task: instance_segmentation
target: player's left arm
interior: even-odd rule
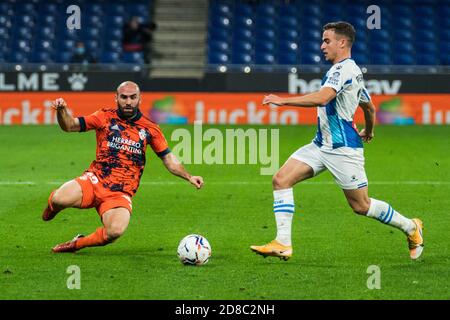
[[[285,106],[308,107],[316,107],[319,105],[325,105],[329,102],[336,97],[336,92],[333,88],[329,87],[322,87],[319,91],[308,94],[302,96],[288,97],[283,98],[276,95],[271,94],[264,97],[263,101],[263,105],[274,104],[280,106],[287,105]]]
[[[359,105],[362,109],[364,113],[365,123],[365,128],[361,130],[359,134],[364,142],[369,142],[373,139],[374,135],[374,131],[375,119],[376,110],[374,105],[371,100],[366,100],[368,101],[361,101],[360,100]]]
[[[169,172],[188,181],[198,189],[200,189],[203,185],[204,184],[203,179],[201,176],[193,176],[189,174],[181,163],[176,157],[173,153],[170,152],[161,157],[161,159],[163,163]]]

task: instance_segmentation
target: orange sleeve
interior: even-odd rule
[[[168,145],[167,141],[159,126],[156,125],[151,128],[151,134],[150,145],[153,151],[160,157],[161,157],[169,153],[170,153],[170,149]]]
[[[88,131],[93,129],[97,129],[101,128],[104,121],[106,117],[105,113],[103,110],[99,110],[87,116],[79,117],[78,118],[80,122],[80,132]]]

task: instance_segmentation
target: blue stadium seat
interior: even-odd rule
[[[36,8],[34,4],[29,2],[28,3],[22,1],[15,4],[14,10],[17,15],[25,15],[23,14],[33,15],[35,14]]]
[[[446,42],[450,42],[450,30],[448,29],[442,29],[441,31],[440,29],[440,34],[439,36],[441,40],[441,41]]]
[[[306,16],[302,15],[299,20],[300,26],[301,24],[302,29],[308,29],[321,30],[322,26],[321,20],[319,18],[312,16]]]
[[[221,28],[227,30],[231,28],[232,26],[231,21],[229,18],[225,17],[215,17],[211,20],[210,21],[210,26],[213,28]]]
[[[216,40],[212,40],[208,42],[209,46],[209,50],[215,52],[228,53],[230,49],[230,47],[229,43],[225,41]]]
[[[34,47],[32,48],[36,49],[33,51],[38,51],[53,52],[54,48],[53,43],[47,40],[43,40],[45,41],[36,41]]]
[[[390,53],[391,49],[390,43],[386,41],[371,41],[373,42],[369,42],[370,51],[377,53],[383,53],[385,54]]]
[[[279,36],[280,40],[282,40],[297,41],[299,38],[299,34],[297,30],[293,29],[280,29],[279,32]]]
[[[359,54],[355,53],[352,53],[352,59],[357,63],[355,64],[362,65],[366,65],[370,63],[370,61],[366,53]]]
[[[105,12],[107,16],[122,16],[125,11],[126,13],[126,8],[125,4],[119,3],[108,3],[104,9],[103,11]]]
[[[393,50],[394,48],[393,54],[394,52],[394,56],[400,54],[408,54],[410,55],[414,53],[414,46],[409,42],[395,42],[394,45]]]
[[[296,53],[292,52],[282,52],[284,53],[280,53],[278,63],[284,65],[295,65],[299,64],[300,61],[298,56]]]
[[[317,41],[321,42],[322,37],[322,33],[321,32],[317,30],[307,29],[302,29],[302,31],[300,33],[300,38],[301,40],[312,41]]]
[[[419,40],[420,41],[416,42],[415,47],[417,53],[428,54],[437,54],[438,49],[436,43],[437,42],[433,42],[427,41],[429,42],[423,42]]]
[[[102,56],[101,58],[101,62],[106,63],[119,63],[120,61],[120,54],[116,52],[109,51],[105,51]]]
[[[274,5],[262,3],[257,6],[256,12],[258,16],[268,17],[277,15],[276,14],[276,10]]]
[[[415,31],[415,37],[418,42],[432,42],[436,41],[436,37],[435,32],[432,31],[428,29],[419,29]]]
[[[70,51],[60,51],[55,53],[55,59],[54,57],[55,62],[62,63],[68,63],[70,62],[73,55],[74,54]]]
[[[9,40],[10,37],[9,33],[9,29],[4,27],[0,27],[0,40]]]
[[[252,64],[252,57],[250,54],[246,53],[238,52],[240,53],[233,53],[232,58],[232,63],[235,64]]]
[[[271,17],[257,17],[255,23],[256,27],[262,29],[272,29],[276,28],[277,24],[275,18]]]
[[[298,15],[297,9],[295,6],[287,4],[283,4],[279,6],[279,13],[278,11],[279,16],[283,18],[283,19],[287,17],[294,17]]]
[[[46,63],[54,62],[53,61],[51,53],[44,51],[35,51],[32,57],[31,62]]]
[[[122,56],[122,61],[126,63],[132,63],[143,64],[144,62],[144,57],[142,52],[124,52]]]
[[[235,29],[239,29],[243,28],[247,29],[252,27],[253,26],[255,22],[253,18],[249,16],[238,16],[234,18],[233,22],[233,26]]]
[[[211,16],[219,16],[230,17],[232,16],[232,12],[231,8],[228,4],[218,3],[214,3],[210,6],[210,10]]]
[[[413,27],[413,23],[412,19],[403,17],[396,17],[393,22],[393,27],[395,28],[408,29]]]
[[[43,28],[39,28],[37,32],[37,37],[40,41],[51,40],[55,39],[55,33],[54,28],[48,27],[41,27]]]
[[[297,43],[296,42],[288,41],[280,41],[278,45],[278,51],[281,52],[289,52],[298,53],[299,49],[299,47]]]
[[[104,50],[120,53],[122,52],[122,44],[120,41],[114,40],[108,40],[110,41],[105,41],[103,45],[104,46]]]
[[[229,57],[227,54],[215,52],[209,52],[208,55],[208,59],[209,63],[216,64],[227,64],[229,61]]]
[[[417,64],[422,65],[437,65],[439,64],[439,60],[436,54],[417,54]]]
[[[33,36],[32,31],[32,29],[27,27],[21,27],[19,28],[14,30],[14,34],[15,38],[22,39],[31,40]]]
[[[349,18],[352,17],[362,17],[367,15],[367,6],[365,6],[361,4],[349,4],[346,9]]]
[[[220,28],[211,28],[209,33],[210,39],[214,40],[223,41],[228,41],[230,34],[227,30]],[[239,29],[237,33],[244,33],[248,30],[243,29]],[[250,34],[245,37],[247,38],[251,38],[251,33],[252,32],[248,31]]]
[[[394,64],[399,65],[411,65],[415,64],[415,60],[413,56],[410,54],[403,54],[396,53],[393,58],[394,62]]]
[[[101,35],[101,32],[99,28],[82,28],[81,30],[83,38],[86,39],[99,39]]]
[[[411,6],[405,5],[393,5],[391,9],[392,14],[397,17],[403,17],[412,18],[414,14],[413,10],[412,10]]]
[[[441,63],[439,64],[446,65],[450,65],[450,55],[448,54],[441,54],[440,57],[440,61]]]
[[[302,53],[300,58],[301,64],[311,65],[315,65],[320,64],[322,59],[320,58],[322,57],[317,54],[311,53]]]
[[[113,40],[121,41],[122,39],[122,30],[119,28],[106,28],[105,33],[105,35],[108,39]]]
[[[274,64],[275,62],[275,57],[273,54],[265,52],[261,52],[257,51],[255,53],[255,62],[256,64],[267,65]]]
[[[308,4],[310,5],[303,6],[300,11],[301,16],[320,17],[321,15],[321,9],[319,5],[315,4]]]
[[[38,25],[41,27],[55,27],[56,23],[56,16],[54,15],[42,15],[38,17]]]
[[[411,30],[405,29],[395,29],[393,32],[393,37],[395,42],[401,42],[405,41],[412,42],[413,40],[413,34]]]
[[[258,29],[256,32],[256,37],[260,42],[260,40],[267,41],[275,41],[276,37],[276,33],[274,29]]]
[[[64,51],[68,51],[72,50],[75,46],[75,40],[69,39],[63,39],[60,41],[59,50]]]
[[[102,16],[94,15],[89,16],[85,15],[83,15],[81,21],[81,28],[99,28],[103,27],[104,23],[104,20]],[[122,17],[121,21],[115,20],[116,16],[111,16],[106,19],[107,24],[110,24],[114,26],[112,27],[122,27],[123,19]]]
[[[392,63],[391,55],[389,54],[380,53],[374,52],[376,53],[371,54],[371,64],[378,65],[391,65]]]
[[[245,3],[239,2],[237,2],[235,8],[235,13],[239,16],[244,16],[248,17],[253,16],[253,9],[251,5]]]
[[[250,54],[253,48],[253,47],[250,41],[240,41],[238,40],[233,42],[233,52],[242,53]]]
[[[275,44],[274,42],[262,41],[257,41],[255,45],[255,52],[264,52],[273,53],[275,50]]]
[[[297,29],[299,24],[297,19],[298,18],[290,16],[292,17],[284,17],[280,19],[279,20],[279,27],[285,29],[291,29],[295,30]]]
[[[388,30],[381,28],[383,29],[374,29],[369,31],[369,34],[371,41],[389,41],[390,37],[390,34]]]
[[[26,54],[20,51],[13,51],[9,59],[8,60],[12,62],[19,63],[24,63],[29,62],[29,55]]]
[[[321,43],[316,41],[303,41],[301,42],[300,43],[300,50],[305,53],[318,54],[320,54],[320,49]]]
[[[353,44],[352,48],[352,52],[357,51],[363,52],[368,50],[366,43],[362,41],[358,40]]]
[[[416,30],[434,29],[435,27],[435,22],[434,17],[422,18],[417,17],[417,18],[414,24]]]
[[[85,12],[89,15],[102,15],[104,14],[104,10],[102,5],[101,4],[91,3],[91,4],[84,6],[84,8]]]
[[[56,16],[58,13],[58,5],[54,3],[48,3],[42,2],[44,3],[39,3],[38,8],[40,16],[41,15],[49,15]]]

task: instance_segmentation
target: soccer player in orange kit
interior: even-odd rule
[[[90,130],[96,130],[97,145],[96,158],[82,176],[67,182],[49,195],[48,204],[43,213],[42,217],[44,221],[52,220],[62,210],[69,207],[82,208],[90,208],[95,207],[104,225],[88,236],[77,235],[73,240],[55,246],[52,251],[56,253],[63,252],[74,252],[86,247],[101,246],[111,243],[122,235],[128,226],[132,209],[132,198],[137,191],[146,161],[145,153],[148,144],[162,160],[166,168],[173,174],[187,180],[199,190],[203,184],[203,178],[199,176],[191,176],[171,152],[164,136],[158,125],[141,114],[139,107],[141,102],[139,85],[127,80],[118,86],[116,96],[117,108],[105,108],[87,116],[74,118],[66,111],[67,104],[61,97],[53,102],[53,108],[57,110],[57,119],[60,126],[65,132],[82,132]]]

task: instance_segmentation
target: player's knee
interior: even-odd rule
[[[107,228],[106,232],[108,240],[112,241],[118,238],[124,234],[127,227],[121,224],[112,224],[111,226]]]
[[[67,202],[63,194],[57,190],[53,195],[50,200],[53,207],[53,208],[57,209],[61,209],[66,207]]]
[[[288,188],[292,187],[290,186],[289,186],[286,180],[281,174],[277,173],[273,176],[272,180],[272,184],[274,189],[276,190]]]

